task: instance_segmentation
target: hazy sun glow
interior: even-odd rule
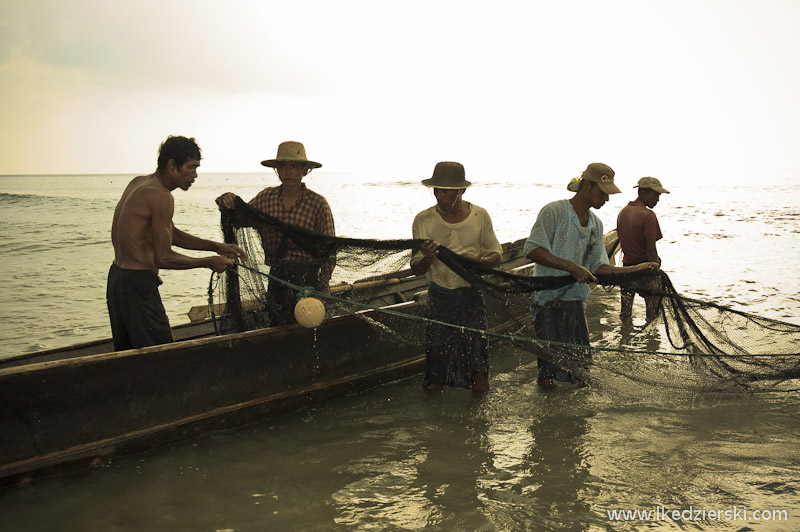
[[[96,0],[35,0],[0,3],[0,130],[0,173],[145,173],[154,169],[157,145],[170,133],[196,137],[204,151],[203,171],[260,171],[259,161],[273,154],[280,140],[304,141],[310,157],[324,163],[325,170],[374,172],[384,176],[423,175],[439,160],[459,160],[475,180],[499,180],[511,176],[563,182],[593,160],[607,162],[622,176],[660,175],[671,183],[694,176],[746,175],[754,168],[800,168],[800,34],[794,26],[800,18],[800,3],[793,1],[545,1],[476,3],[440,1],[385,2],[149,0],[126,4]]]

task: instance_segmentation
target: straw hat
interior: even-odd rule
[[[609,166],[602,163],[591,163],[581,175],[581,179],[597,183],[602,192],[609,194],[621,193],[620,189],[614,184],[614,172]]]
[[[469,187],[471,183],[465,179],[465,171],[462,164],[455,162],[440,162],[436,164],[433,175],[430,179],[423,180],[422,184],[429,187],[444,189],[460,189]]]
[[[652,177],[644,177],[639,179],[638,184],[632,188],[651,189],[659,193],[664,193],[668,194],[670,192],[663,188],[660,181],[656,178]]]
[[[321,168],[321,164],[307,159],[304,147],[302,143],[294,141],[287,141],[281,143],[278,148],[276,158],[263,161],[260,163],[265,166],[275,168],[280,162],[301,162],[306,163],[312,168]]]

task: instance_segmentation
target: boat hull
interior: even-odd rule
[[[110,349],[108,340],[17,357],[0,365],[0,488],[24,484],[36,479],[96,467],[117,456],[141,453],[212,431],[239,426],[415,374],[424,370],[424,327],[420,320],[393,317],[390,313],[370,310],[332,318],[316,329],[289,325],[221,336],[208,336],[214,327],[205,322],[185,326],[181,336],[198,337],[164,345],[119,352],[102,352]],[[408,300],[380,307],[409,316],[422,316],[425,306],[424,278],[408,277],[387,293],[374,293],[369,301]],[[493,309],[489,300],[490,330],[503,330],[510,325],[507,309]],[[508,248],[504,258],[507,269],[525,263],[518,245]]]
[[[335,319],[315,331],[292,325],[208,339],[192,340],[173,345],[67,359],[0,370],[2,386],[0,405],[0,486],[24,483],[39,477],[56,475],[101,464],[113,456],[139,453],[214,430],[237,426],[417,373],[424,367],[424,358],[417,346],[400,347],[376,333],[374,329],[360,318],[350,316]]]

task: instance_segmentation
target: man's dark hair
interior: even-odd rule
[[[159,171],[165,169],[169,160],[173,159],[178,168],[182,167],[188,160],[192,159],[201,160],[201,150],[194,138],[188,138],[181,136],[170,136],[159,146],[158,167]]]

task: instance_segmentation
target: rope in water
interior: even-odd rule
[[[339,298],[335,296],[317,291],[311,286],[302,287],[240,263],[235,263],[236,267],[245,269],[291,289],[298,293],[298,299],[306,297],[316,297],[326,299],[348,305],[420,322],[434,324],[458,330],[463,333],[472,333],[514,342],[531,343],[537,344],[547,347],[555,347],[577,349],[588,349],[612,353],[641,355],[643,354],[684,357],[708,356],[737,358],[750,357],[793,357],[799,354],[752,354],[742,355],[695,353],[680,353],[660,351],[644,351],[632,349],[592,346],[537,339],[526,336],[502,333],[486,330],[467,327],[404,313],[382,307],[378,307],[355,301]],[[219,274],[212,272],[208,290],[210,310],[216,336],[220,335],[213,304],[214,276]]]

